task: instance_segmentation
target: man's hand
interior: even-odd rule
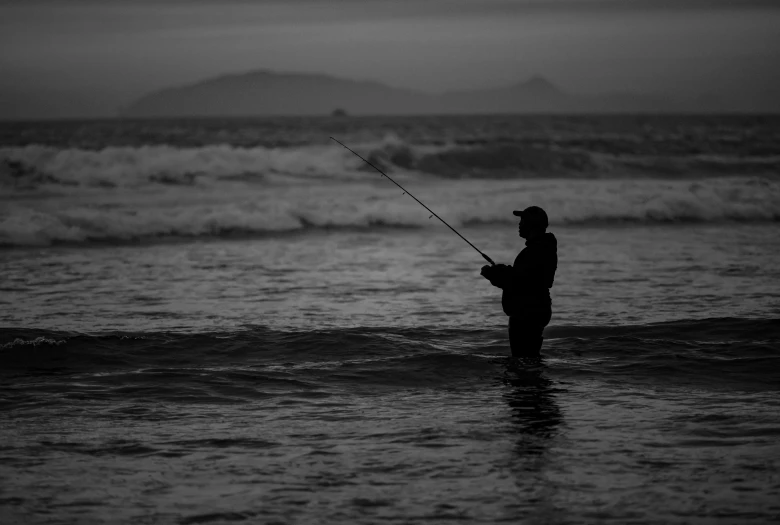
[[[480,274],[485,278],[490,281],[492,285],[497,287],[502,288],[504,283],[511,272],[512,267],[504,264],[498,264],[493,266],[486,265],[481,268]]]

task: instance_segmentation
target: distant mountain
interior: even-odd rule
[[[670,101],[636,94],[608,94],[596,96],[579,96],[563,92],[545,78],[537,76],[515,85],[490,89],[450,92],[434,95],[416,91],[389,87],[377,82],[357,81],[316,74],[282,73],[261,70],[242,74],[221,76],[189,85],[165,89],[147,94],[124,108],[123,117],[233,116],[329,115],[338,109],[350,115],[365,115],[507,113],[660,112],[677,110]]]

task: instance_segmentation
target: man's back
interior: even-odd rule
[[[526,242],[526,247],[517,256],[512,267],[512,278],[507,287],[503,287],[502,302],[502,307],[505,313],[510,316],[524,309],[538,307],[550,307],[551,301],[549,290],[553,285],[555,273],[557,268],[557,240],[553,234],[549,232]]]

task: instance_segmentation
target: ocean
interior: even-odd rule
[[[383,117],[168,120],[113,120],[0,123],[0,523],[127,523],[343,523],[760,524],[780,521],[780,117],[736,116],[528,116]],[[510,264],[523,246],[512,211],[536,204],[546,210],[559,247],[551,324],[546,328],[542,362],[511,361],[499,291],[479,276],[482,256],[379,173],[331,139],[332,135],[381,168],[496,262]]]

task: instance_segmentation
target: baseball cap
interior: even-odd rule
[[[547,214],[543,209],[537,206],[532,206],[522,210],[514,210],[513,215],[520,217],[532,224],[546,229],[549,225]]]

